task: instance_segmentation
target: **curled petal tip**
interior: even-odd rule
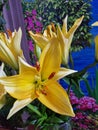
[[[98,26],[98,21],[97,21],[93,23],[92,26]]]

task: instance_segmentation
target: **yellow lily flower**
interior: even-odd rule
[[[43,34],[34,34],[33,32],[29,31],[30,36],[32,37],[34,41],[38,44],[38,46],[42,49],[48,44],[51,39],[55,37],[56,38],[59,40],[62,52],[62,62],[63,64],[67,64],[68,63],[69,51],[73,37],[74,34],[77,29],[80,25],[84,17],[85,16],[83,16],[76,20],[74,24],[70,29],[68,32],[67,27],[67,17],[68,19],[67,15],[63,22],[62,31],[59,25],[57,27],[57,31],[54,25],[52,24],[48,26],[46,30],[45,30]]]
[[[70,49],[73,37],[75,32],[80,25],[84,17],[85,16],[83,16],[76,20],[72,27],[68,30],[70,31],[67,31],[67,20],[68,19],[67,15],[63,22],[63,24],[62,31],[58,25],[58,30],[57,34],[59,39],[61,42],[62,56],[62,63],[64,64],[68,64],[69,53],[69,49]]]
[[[22,32],[20,27],[18,31],[15,30],[13,33],[10,31],[8,31],[8,35],[7,37],[6,33],[2,33],[1,31],[0,36],[0,60],[6,63],[12,67],[13,68],[18,69],[18,56],[23,57],[23,53],[21,49],[21,45],[20,47],[21,42]]]
[[[6,101],[5,95],[6,93],[4,86],[1,84],[0,85],[0,109],[5,105]],[[4,77],[3,76],[5,77],[6,75],[4,71],[3,72],[4,65],[3,63],[0,67],[0,77]]]
[[[5,77],[0,78],[0,82],[4,85],[7,92],[13,97],[17,99],[9,113],[8,118],[9,118],[18,111],[30,103],[35,99],[37,98],[40,102],[50,109],[60,114],[65,115],[74,116],[74,113],[67,94],[65,90],[62,87],[57,81],[58,80],[67,75],[73,73],[77,71],[63,68],[60,68],[61,60],[61,50],[59,42],[57,47],[56,45],[58,41],[55,38],[51,40],[49,44],[47,44],[45,48],[43,50],[39,60],[39,63],[36,64],[36,67],[32,66],[27,63],[21,58],[19,58],[19,74],[13,76]]]
[[[95,58],[98,62],[98,35],[96,36],[94,42],[95,40]]]

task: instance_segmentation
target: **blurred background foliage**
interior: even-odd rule
[[[29,2],[25,0],[22,0],[23,7],[23,11],[25,15],[25,11],[32,11],[30,10],[35,9],[37,12],[38,16],[42,18],[43,30],[47,27],[46,26],[50,24],[51,22],[55,24],[56,24],[60,23],[58,24],[62,25],[63,20],[68,14],[68,30],[72,26],[75,20],[83,15],[84,15],[84,19],[81,25],[77,30],[74,37],[72,44],[72,50],[76,51],[87,46],[90,46],[91,41],[92,37],[92,34],[90,33],[91,27],[89,24],[92,18],[91,17],[91,0],[58,0],[34,0]]]
[[[3,4],[0,0],[0,31],[4,31],[4,27],[6,22],[5,21],[3,17],[3,8],[6,2],[6,0],[5,0]]]

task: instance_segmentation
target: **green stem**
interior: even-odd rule
[[[39,111],[38,109],[37,111],[37,107],[30,104],[28,105],[27,106],[27,107],[37,114],[37,115],[41,117],[42,116],[40,112]]]
[[[74,63],[71,53],[69,53],[69,57],[71,65],[71,68],[74,69]]]
[[[82,71],[85,70],[86,71],[90,68],[94,67],[98,62],[94,61],[94,62],[85,67]]]
[[[70,78],[70,82],[67,92],[68,96],[70,93],[70,89],[71,91],[72,82]]]
[[[94,61],[94,62],[90,64],[81,70],[72,74],[71,74],[67,76],[65,76],[73,79],[77,77],[80,77],[85,74],[87,70],[93,67],[97,64],[98,64],[98,62]]]

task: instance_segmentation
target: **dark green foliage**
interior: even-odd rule
[[[5,21],[3,17],[3,8],[5,4],[5,3],[0,2],[0,31],[4,31],[4,27]]]
[[[63,21],[67,14],[68,16],[68,29],[72,26],[75,20],[83,15],[84,15],[84,19],[81,25],[76,32],[73,40],[73,44],[71,44],[75,47],[82,47],[82,48],[88,45],[90,45],[91,40],[91,36],[90,32],[91,26],[90,27],[89,23],[91,19],[91,0],[59,0],[36,0],[33,2],[23,2],[23,7],[24,11],[27,10],[36,9],[39,16],[42,17],[42,20],[44,27],[43,29],[45,29],[47,25],[51,23],[51,22],[57,24],[58,22],[61,26]]]
[[[15,114],[15,116],[14,114],[12,118],[8,119],[7,120],[7,116],[9,112],[12,107],[15,100],[15,99],[11,97],[7,94],[6,97],[7,101],[5,105],[3,105],[5,106],[0,109],[0,126],[4,126],[2,127],[7,128],[11,130],[16,130],[16,127],[24,127],[23,124],[22,117],[21,119],[22,110]]]
[[[29,104],[27,107],[27,111],[28,111],[30,116],[29,117],[27,121],[27,125],[30,124],[34,124],[36,128],[40,127],[40,130],[59,130],[55,128],[57,128],[61,125],[63,124],[71,118],[67,116],[60,115],[52,111],[42,104],[37,100],[36,100],[31,103],[33,104]],[[37,109],[37,112],[34,112],[36,111]],[[40,113],[38,113],[39,110]]]
[[[95,82],[96,80],[95,85],[92,85],[92,87],[88,80],[84,79],[86,80],[84,80],[86,85],[89,96],[94,97],[92,98],[96,99],[96,103],[98,104],[98,69],[96,69],[96,78]],[[92,79],[92,81],[93,81],[93,80]]]

